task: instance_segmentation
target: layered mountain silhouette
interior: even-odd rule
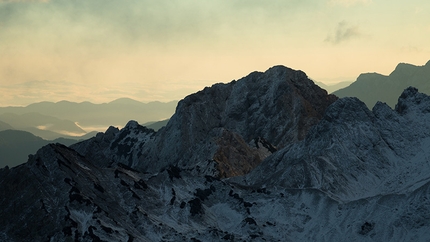
[[[21,115],[12,113],[4,113],[0,115],[0,119],[4,122],[9,124],[13,124],[13,128],[16,129],[31,132],[36,135],[41,136],[45,138],[52,139],[58,138],[59,135],[66,136],[80,136],[88,133],[82,129],[73,122],[69,120],[63,120],[55,117],[39,114],[41,113],[26,113]]]
[[[157,131],[163,127],[166,126],[169,120],[170,119],[165,119],[167,120],[157,121],[148,122],[141,125],[146,127],[154,130]]]
[[[345,81],[333,84],[326,84],[322,82],[314,81],[315,83],[316,84],[327,91],[328,93],[332,93],[340,89],[344,88],[348,86],[353,82],[351,81]]]
[[[0,107],[0,115],[11,113],[18,115],[27,115],[30,113],[36,113],[41,115],[54,117],[61,120],[67,120],[71,122],[76,123],[81,127],[87,131],[93,131],[93,128],[107,127],[111,125],[120,126],[124,125],[128,121],[132,119],[143,123],[164,120],[170,118],[174,112],[177,102],[174,101],[166,103],[158,102],[142,103],[132,99],[126,98],[120,98],[109,103],[97,104],[86,102],[77,103],[68,101],[52,102],[44,102],[36,103],[23,107]],[[3,122],[8,122],[0,118]]]
[[[356,97],[363,101],[370,108],[374,106],[378,100],[386,103],[393,108],[397,102],[398,95],[406,88],[410,86],[413,86],[419,89],[422,93],[430,94],[430,61],[423,66],[419,66],[403,63],[398,64],[394,71],[388,76],[376,73],[369,73],[361,74],[357,79],[357,80],[347,87],[334,92],[332,93],[339,97]]]
[[[32,133],[25,131],[8,129],[6,130],[0,131],[0,167],[2,168],[6,166],[13,167],[27,162],[29,155],[34,154],[41,148],[46,145],[50,143],[60,143],[68,146],[78,142],[82,140],[91,138],[91,137],[97,135],[94,133],[88,134],[84,136],[80,137],[75,137],[75,139],[61,138],[57,138],[53,140],[46,140],[32,134]]]
[[[69,145],[84,139],[89,139],[98,133],[91,130],[103,127],[107,127],[109,122],[121,122],[120,124],[126,123],[129,119],[138,118],[142,121],[155,120],[159,120],[166,117],[170,117],[174,111],[174,106],[176,102],[167,103],[155,102],[146,104],[127,98],[121,98],[106,104],[94,104],[87,102],[79,103],[75,103],[64,101],[56,103],[45,102],[33,104],[26,107],[0,107],[0,131],[5,130],[15,130],[7,133],[0,133],[0,139],[4,140],[2,148],[0,146],[0,166],[3,167],[7,165],[11,167],[21,164],[27,161],[27,156],[34,153],[40,148],[50,142],[57,142]],[[157,130],[166,125],[167,120],[145,123],[148,127]],[[16,134],[16,140],[9,142],[8,138],[10,133]],[[80,125],[78,121],[87,126],[85,131]],[[37,142],[34,141],[35,137],[30,138],[31,135],[37,136]],[[25,131],[30,133],[20,132],[20,131]]]
[[[0,121],[0,131],[11,129],[13,129],[13,127],[9,124],[2,121]]]
[[[430,212],[430,98],[411,86],[400,92],[395,109],[379,101],[370,111],[358,98],[338,98],[315,85],[303,72],[276,65],[265,72],[254,72],[245,77],[227,84],[215,84],[180,101],[175,113],[164,128],[155,131],[130,120],[122,129],[112,127],[92,138],[67,147],[60,144],[49,144],[30,157],[27,163],[17,167],[0,169],[0,217],[7,218],[0,221],[0,241],[49,240],[54,241],[316,241],[429,241]]]

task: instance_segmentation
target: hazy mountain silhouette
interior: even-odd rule
[[[62,134],[49,130],[42,130],[35,127],[23,127],[18,130],[29,132],[36,136],[40,137],[47,140],[51,140],[63,137],[64,138],[70,138],[77,139],[77,136],[73,136]]]
[[[315,83],[316,84],[327,91],[328,93],[332,93],[340,89],[344,88],[348,86],[353,82],[351,81],[346,81],[328,85],[324,83],[316,81],[314,81]]]
[[[11,129],[13,129],[13,127],[7,123],[6,123],[2,121],[0,121],[0,131]]]
[[[68,146],[77,142],[79,140],[62,138],[53,140],[45,140],[28,132],[19,130],[5,130],[0,132],[0,168],[7,166],[11,167],[19,165],[26,162],[28,159],[28,155],[35,154],[37,150],[46,145],[50,143],[61,143]]]
[[[92,131],[82,136],[78,137],[78,142],[79,141],[88,139],[93,137],[97,135],[97,133],[100,133],[96,131]],[[64,137],[64,138],[69,139],[76,139],[77,137],[66,137],[68,136]],[[61,139],[60,137],[59,139]]]
[[[157,131],[163,127],[167,125],[167,124],[170,119],[166,119],[166,120],[159,121],[149,122],[142,124],[142,126],[147,126],[145,127],[150,128],[156,131]]]
[[[25,107],[0,107],[0,114],[9,113],[19,114],[32,113],[37,113],[75,122],[88,131],[92,131],[91,127],[107,127],[111,125],[118,126],[122,126],[132,119],[142,123],[158,120],[164,120],[171,117],[175,110],[178,101],[167,102],[169,103],[156,102],[144,103],[128,98],[121,98],[108,103],[98,104],[94,104],[90,102],[83,102],[79,103],[66,101],[55,102],[43,102],[31,104]]]
[[[60,137],[66,135],[80,136],[88,132],[82,129],[73,122],[73,121],[61,119],[54,117],[33,112],[29,113],[20,114],[10,113],[6,113],[0,114],[0,120],[4,122],[9,124],[13,124],[14,129],[23,130],[31,132],[36,135],[40,136],[47,139]],[[50,132],[42,132],[47,131],[58,133],[60,135],[43,135]]]
[[[120,98],[115,100],[114,100],[108,103],[108,104],[115,105],[140,105],[143,103],[130,98]]]
[[[83,135],[80,136],[72,135],[61,134],[53,131],[47,130],[41,130],[34,127],[29,127],[25,128],[19,129],[20,130],[29,132],[36,136],[38,136],[44,139],[48,140],[52,140],[61,138],[72,139],[77,140],[90,138],[94,136],[99,132],[95,131],[92,131]]]
[[[388,76],[376,73],[369,73],[361,74],[357,79],[357,80],[347,87],[334,92],[334,94],[339,97],[357,97],[364,102],[370,108],[372,108],[378,100],[386,103],[392,107],[397,103],[398,97],[398,93],[401,93],[406,87],[413,86],[417,88],[423,93],[430,94],[430,60],[425,66],[417,66],[409,64],[403,63],[398,64],[394,71]]]

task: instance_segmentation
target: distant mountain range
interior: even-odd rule
[[[12,126],[0,121],[0,169],[6,166],[13,167],[25,163],[28,159],[28,155],[35,154],[37,150],[50,143],[60,143],[67,146],[74,144],[81,141],[89,139],[95,136],[98,132],[94,131],[78,137],[72,136],[56,137],[58,133],[46,130],[39,130],[36,128],[26,128],[26,130],[14,130]],[[166,120],[155,122],[150,122],[143,124],[145,126],[156,131],[165,126],[169,120]],[[43,133],[45,136],[50,135],[57,138],[49,139],[43,139],[35,134]]]
[[[36,103],[23,107],[0,107],[0,167],[8,166],[12,167],[26,162],[29,154],[33,154],[40,148],[49,143],[61,143],[68,146],[81,140],[88,139],[95,136],[98,131],[105,131],[110,126],[123,126],[130,120],[136,120],[146,126],[156,131],[167,124],[169,118],[174,112],[177,102],[162,103],[160,102],[142,103],[132,99],[126,98],[120,98],[109,103],[99,104],[95,104],[88,102],[77,103],[65,101],[55,103],[51,102],[44,102]]]
[[[6,166],[13,167],[19,165],[26,162],[30,154],[35,154],[37,150],[46,145],[50,143],[60,143],[68,146],[78,142],[78,140],[74,139],[59,138],[54,140],[45,140],[41,138],[36,136],[29,132],[18,130],[4,130],[0,132],[0,169]],[[82,137],[81,141],[87,137]]]
[[[54,139],[59,137],[70,136],[80,136],[86,134],[87,132],[75,124],[75,122],[69,120],[65,120],[50,116],[38,113],[32,112],[30,113],[19,114],[11,113],[6,113],[0,114],[0,120],[18,130],[24,130],[47,139]]]
[[[135,120],[140,123],[149,125],[155,123],[153,127],[156,131],[161,127],[158,121],[168,119],[173,114],[177,104],[176,100],[168,103],[156,102],[144,103],[128,98],[120,98],[109,103],[95,104],[89,102],[73,103],[75,102],[61,101],[56,103],[50,102],[44,102],[36,103],[23,107],[0,107],[0,130],[12,129],[28,131],[37,136],[50,140],[62,137],[74,139],[87,133],[93,131],[104,131],[110,126],[117,126],[122,127],[130,120]]]
[[[65,135],[62,137],[56,137],[60,134],[47,130],[39,130],[36,128],[27,128],[24,130],[16,130],[8,124],[0,121],[0,169],[6,166],[13,167],[26,162],[29,154],[35,154],[37,150],[50,143],[60,143],[67,146],[74,144],[80,141],[89,139],[95,136],[99,132],[93,131],[81,136],[69,136]],[[143,126],[157,131],[168,123],[169,119],[161,121],[144,123]],[[48,139],[43,139],[36,134],[42,134],[45,136],[51,136],[56,138]]]
[[[328,93],[332,93],[338,90],[346,87],[352,83],[352,81],[345,81],[333,84],[326,84],[322,82],[314,81],[315,85],[316,84],[327,91]]]
[[[9,113],[19,114],[36,113],[74,122],[84,129],[99,126],[107,127],[111,125],[124,126],[130,120],[135,120],[141,123],[163,120],[170,118],[174,112],[178,101],[166,102],[168,103],[156,102],[144,103],[128,98],[121,98],[108,103],[96,104],[88,102],[83,102],[79,103],[66,101],[55,102],[43,102],[31,104],[25,107],[0,107],[0,114]]]
[[[157,131],[163,127],[167,125],[167,124],[170,119],[167,119],[165,120],[153,122],[149,122],[141,125],[146,127],[154,130]]]
[[[357,80],[347,87],[334,92],[332,93],[339,97],[356,97],[363,101],[369,108],[373,107],[378,100],[386,103],[393,108],[397,102],[399,93],[400,93],[406,88],[410,86],[416,87],[423,93],[430,94],[430,61],[423,66],[417,66],[410,64],[402,63],[398,64],[394,71],[388,76],[376,73],[369,73],[361,74],[357,79]]]
[[[0,121],[0,131],[11,129],[13,129],[13,127],[7,123],[6,123],[2,121]]]

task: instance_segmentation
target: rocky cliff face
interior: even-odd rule
[[[172,166],[180,167],[184,169],[192,169],[196,174],[223,177],[228,177],[246,174],[256,166],[269,155],[278,149],[303,139],[310,128],[321,119],[326,108],[337,99],[313,83],[303,72],[293,70],[283,66],[276,66],[263,73],[255,72],[239,80],[226,84],[216,84],[197,93],[191,95],[179,102],[176,112],[165,128],[156,133],[136,128],[137,123],[127,125],[125,129],[115,136],[110,135],[113,131],[107,131],[109,138],[101,150],[108,153],[100,156],[98,160],[103,163],[110,159],[114,162],[122,162],[138,170],[149,172],[157,172]],[[92,155],[94,149],[102,141],[100,137],[72,147],[82,153]],[[128,135],[131,129],[145,137],[138,140]],[[83,147],[90,145],[89,149]]]
[[[429,241],[430,213],[430,98],[413,88],[408,88],[402,93],[394,110],[380,102],[371,111],[357,98],[335,99],[311,84],[303,73],[283,67],[274,67],[263,73],[254,73],[236,82],[215,85],[188,97],[179,103],[177,111],[167,126],[158,132],[143,127],[131,120],[122,131],[111,127],[104,133],[69,148],[58,144],[45,146],[25,164],[14,168],[0,170],[0,218],[0,236],[1,241],[249,241]]]
[[[155,157],[160,168],[173,164],[185,168],[192,168],[204,161],[214,162],[215,173],[208,173],[215,176],[226,177],[244,174],[255,166],[238,170],[245,161],[252,160],[252,164],[257,164],[266,157],[265,153],[256,151],[256,139],[261,138],[274,147],[281,148],[304,138],[311,126],[319,121],[327,107],[337,99],[314,84],[303,72],[294,70],[281,66],[276,66],[263,73],[255,72],[242,79],[226,84],[217,84],[187,97],[179,102],[176,112],[164,130],[155,138],[155,147],[148,148],[137,164],[129,164],[134,167],[141,167],[148,171],[158,167],[154,165],[154,160],[147,157]],[[236,147],[228,150],[229,156],[227,160],[225,155],[226,147]]]

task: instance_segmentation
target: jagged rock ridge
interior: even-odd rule
[[[430,97],[420,93],[414,88],[408,88],[401,95],[394,111],[383,103],[377,103],[372,111],[368,110],[365,104],[356,98],[342,98],[329,107],[320,123],[313,127],[305,141],[279,151],[254,171],[247,178],[250,183],[270,185],[279,185],[291,188],[317,188],[329,194],[332,198],[347,201],[384,194],[403,193],[409,191],[418,184],[430,178],[421,168],[429,165],[430,152],[427,147],[430,143],[430,115],[429,111]],[[272,171],[278,171],[267,176]]]
[[[162,129],[151,138],[138,145],[133,141],[134,147],[129,146],[130,151],[136,153],[130,154],[128,161],[120,160],[131,167],[148,172],[157,172],[170,166],[177,166],[186,169],[192,169],[199,174],[205,174],[222,177],[228,177],[246,174],[276,149],[303,139],[311,126],[317,123],[321,118],[325,110],[336,98],[314,84],[303,72],[290,69],[283,66],[276,66],[263,73],[255,72],[239,80],[226,84],[217,84],[191,95],[180,101],[176,110],[166,127]],[[122,143],[124,138],[130,139],[128,135],[124,134],[129,128],[125,128],[113,143]],[[86,154],[85,150],[75,146],[74,148],[82,153]],[[135,146],[141,146],[138,150]]]
[[[171,119],[174,123],[157,133],[130,121],[123,130],[111,128],[105,133],[70,148],[52,144],[43,148],[25,164],[14,168],[0,171],[0,217],[15,219],[14,223],[0,219],[0,241],[46,240],[55,241],[75,240],[83,241],[325,241],[429,241],[430,195],[430,98],[410,87],[402,93],[395,110],[379,102],[371,112],[360,100],[353,98],[339,99],[327,108],[313,125],[309,126],[302,140],[297,133],[296,140],[279,145],[272,136],[266,134],[257,140],[233,127],[209,130],[204,134],[191,132],[188,141],[208,137],[215,137],[215,155],[220,146],[228,149],[222,153],[228,159],[236,159],[234,155],[247,152],[246,147],[258,153],[257,145],[274,152],[248,175],[224,179],[210,175],[210,169],[218,169],[212,161],[196,160],[201,157],[176,148],[166,156],[185,155],[196,158],[189,163],[198,164],[200,168],[180,164],[183,156],[155,165],[154,170],[136,164],[148,155],[159,155],[148,151],[155,148],[162,152],[168,143],[158,140],[185,136],[184,131],[173,129],[176,125],[186,131],[191,131],[189,123],[180,122],[185,115],[195,118],[191,125],[201,124],[198,117],[193,116],[193,102],[181,102],[176,113],[190,111]],[[191,144],[185,147],[199,148],[200,145]],[[217,93],[206,89],[203,94]],[[298,124],[298,120],[285,122]]]

